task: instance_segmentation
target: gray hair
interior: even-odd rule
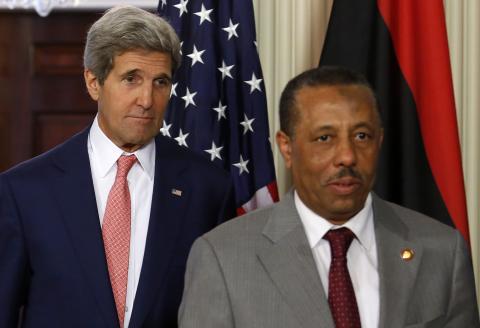
[[[114,58],[119,55],[131,50],[139,50],[156,51],[170,54],[172,61],[172,74],[179,67],[181,60],[179,39],[171,25],[162,18],[146,11],[132,6],[117,6],[106,11],[103,16],[94,23],[88,31],[84,54],[84,67],[92,71],[102,86],[113,67]]]

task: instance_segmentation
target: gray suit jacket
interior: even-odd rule
[[[197,240],[189,255],[183,299],[179,314],[180,327],[187,328],[197,327],[206,328],[229,327],[244,328],[294,327],[313,328],[335,328],[329,307],[304,230],[294,204],[292,192],[280,202],[268,208],[256,211],[222,225]],[[380,310],[379,327],[398,328],[442,327],[461,328],[480,327],[470,256],[463,239],[457,231],[421,214],[387,202],[373,195],[374,225],[377,245],[380,282]],[[409,261],[402,260],[400,253],[405,248],[413,249],[414,258]]]

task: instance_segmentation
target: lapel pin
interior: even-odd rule
[[[414,251],[411,249],[407,248],[402,250],[400,255],[401,255],[402,260],[407,261],[409,261],[413,259],[414,255]]]
[[[180,196],[182,195],[182,191],[177,189],[172,189],[171,192],[173,195]]]

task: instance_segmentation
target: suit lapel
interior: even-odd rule
[[[273,242],[269,247],[257,251],[260,260],[274,283],[279,290],[285,301],[290,307],[303,327],[307,328],[334,327],[327,299],[323,289],[308,241],[294,204],[292,193],[289,193],[273,210],[264,230],[264,235]]]
[[[373,206],[378,258],[378,268],[380,280],[380,310],[379,327],[403,327],[411,291],[412,291],[421,261],[423,250],[422,245],[408,239],[408,229],[389,205],[375,195],[373,195]],[[411,260],[407,261],[401,258],[402,251],[407,249],[414,251],[414,255]]]
[[[264,232],[265,236],[272,240],[273,244],[269,247],[258,251],[258,255],[266,270],[284,298],[285,302],[291,307],[303,327],[334,327],[329,307],[304,230],[295,208],[291,192],[277,205],[265,227]],[[378,257],[378,266],[380,281],[380,310],[379,327],[402,327],[404,323],[398,318],[405,318],[411,291],[414,286],[415,280],[421,261],[423,250],[422,246],[408,238],[408,229],[388,204],[373,194],[373,204],[375,229]],[[409,262],[401,258],[402,251],[407,249],[414,251],[414,256]]]
[[[118,326],[118,322],[114,300],[109,279],[102,239],[101,230],[91,172],[87,146],[89,128],[74,137],[59,151],[54,159],[54,163],[61,172],[56,179],[52,179],[52,187],[54,196],[57,200],[64,223],[73,245],[78,260],[88,283],[89,287],[97,302],[97,306],[105,319],[106,327]]]
[[[159,290],[164,282],[164,278],[168,272],[169,264],[172,258],[177,238],[182,226],[184,217],[183,213],[187,205],[190,196],[188,188],[188,162],[175,158],[175,153],[169,150],[164,139],[156,137],[156,155],[154,185],[151,212],[140,279],[135,298],[133,311],[129,327],[141,327],[146,316],[150,310],[155,299],[159,294]]]

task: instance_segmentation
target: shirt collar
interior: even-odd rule
[[[154,139],[133,153],[127,153],[113,143],[104,133],[99,126],[98,121],[98,116],[96,116],[89,132],[89,140],[96,166],[98,168],[99,176],[104,177],[112,170],[120,156],[124,154],[129,155],[134,154],[137,158],[139,164],[148,176],[150,180],[153,180],[155,164],[155,143]]]
[[[316,247],[325,234],[330,230],[342,227],[347,227],[354,233],[361,246],[368,250],[374,245],[375,239],[373,219],[372,199],[371,194],[368,195],[363,209],[353,217],[341,226],[335,225],[331,223],[308,208],[299,197],[296,191],[294,193],[294,199],[295,205],[305,229],[306,234],[311,248]]]

